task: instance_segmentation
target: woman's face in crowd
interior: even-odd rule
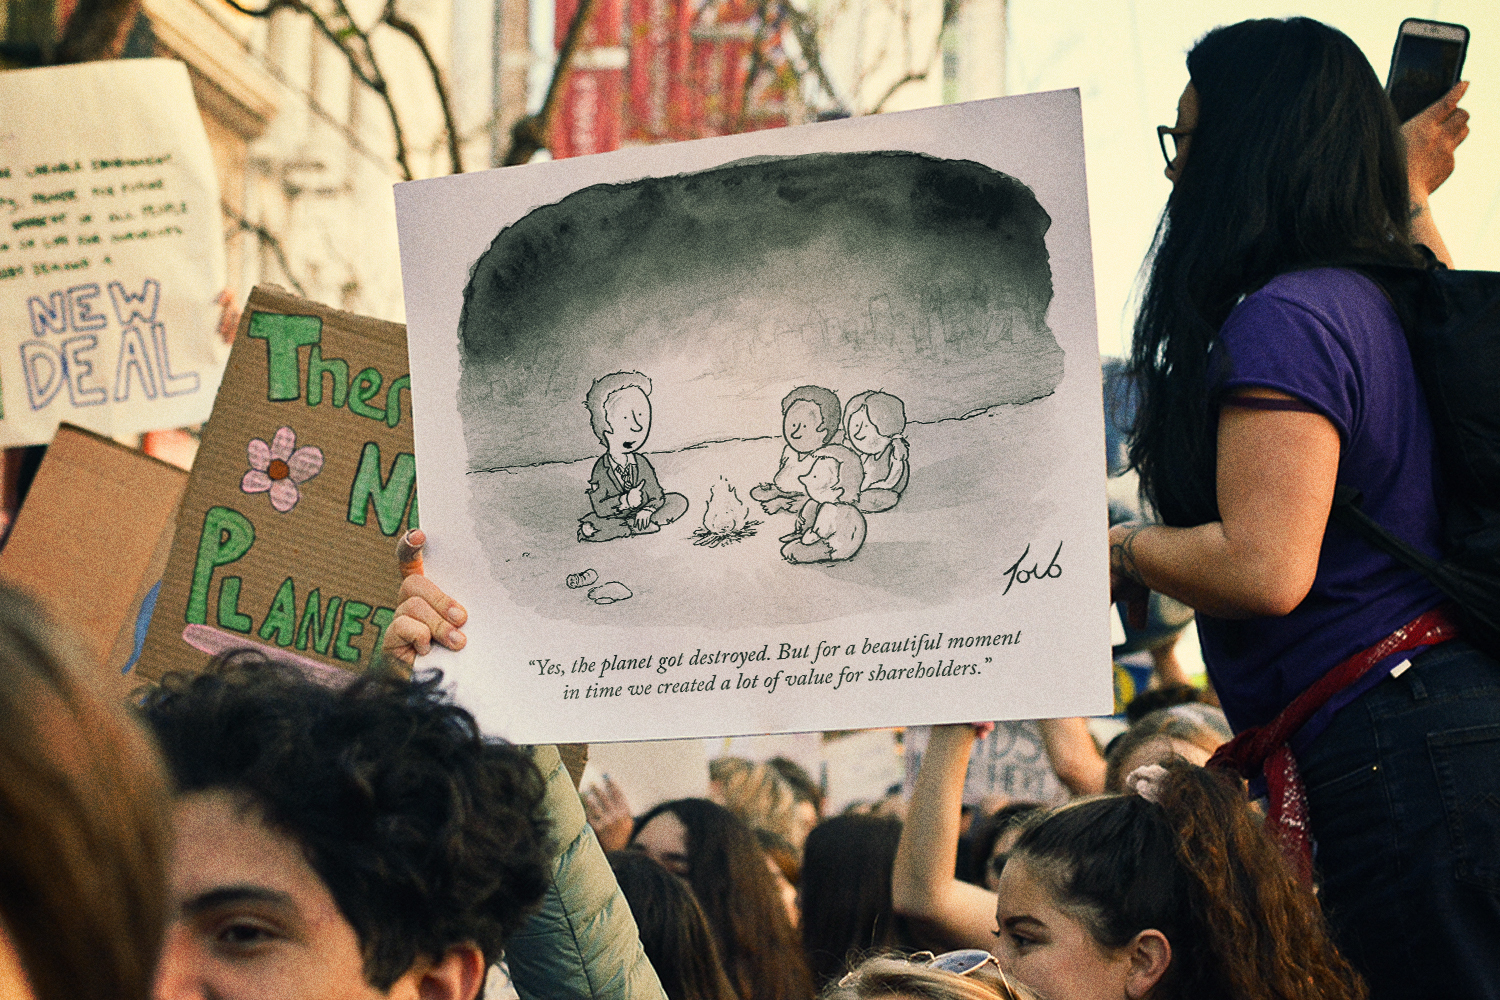
[[[994,951],[1004,971],[1050,1000],[1120,1000],[1126,996],[1130,961],[1124,950],[1108,949],[1098,943],[1083,923],[1059,909],[1044,881],[1037,877],[1030,859],[1024,854],[1010,857],[999,880],[997,913],[998,939]]]
[[[1180,176],[1188,154],[1192,131],[1197,127],[1199,115],[1199,96],[1193,84],[1189,82],[1179,99],[1174,131],[1178,133],[1176,140],[1177,155],[1164,171],[1166,177],[1175,185]]]
[[[687,831],[681,820],[672,812],[664,811],[649,821],[634,837],[633,845],[673,873],[686,878],[690,872],[688,858]]]

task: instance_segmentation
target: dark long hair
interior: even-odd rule
[[[1109,949],[1124,947],[1140,930],[1158,929],[1171,943],[1172,961],[1153,994],[1159,1000],[1212,997],[1228,1000],[1358,1000],[1366,995],[1363,982],[1335,949],[1313,894],[1297,882],[1272,841],[1252,815],[1241,791],[1221,775],[1178,761],[1168,761],[1158,804],[1134,794],[1097,797],[1058,809],[1023,834],[1011,855],[1042,881],[1060,907],[1079,918],[1098,944]]]
[[[688,871],[686,878],[716,934],[724,967],[737,994],[746,1000],[809,1000],[813,993],[810,975],[801,957],[801,947],[760,846],[748,825],[721,806],[705,799],[690,798],[661,803],[641,817],[636,824],[637,833],[662,812],[671,812],[686,828]]]
[[[711,927],[689,884],[640,851],[612,851],[607,858],[635,919],[646,956],[657,973],[668,1000],[738,1000],[722,966]]]
[[[867,953],[915,947],[904,919],[894,912],[892,900],[892,870],[902,827],[900,819],[865,815],[848,815],[830,818],[813,829],[805,846],[800,892],[802,911],[802,935],[808,963],[820,988],[844,975],[851,952],[858,958]]]
[[[1364,55],[1347,36],[1315,20],[1251,20],[1213,30],[1196,43],[1187,60],[1191,83],[1198,93],[1199,117],[1178,179],[1159,224],[1135,327],[1130,369],[1142,396],[1129,454],[1146,496],[1165,523],[1186,526],[1217,520],[1215,383],[1220,377],[1212,348],[1221,325],[1239,299],[1282,272],[1319,265],[1365,262],[1420,263],[1410,241],[1409,196],[1403,149],[1394,110]]]

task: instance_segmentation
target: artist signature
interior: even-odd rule
[[[1002,596],[1008,593],[1012,586],[1017,583],[1023,584],[1040,579],[1054,579],[1062,576],[1062,568],[1058,561],[1062,545],[1060,541],[1047,567],[1042,569],[1039,562],[1034,562],[1030,568],[1022,568],[1022,564],[1029,554],[1030,548],[1029,543],[1018,558],[1003,574],[1008,578]]]

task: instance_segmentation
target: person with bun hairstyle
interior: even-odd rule
[[[1296,880],[1246,804],[1237,782],[1179,760],[1144,767],[1127,779],[1134,792],[1081,800],[1056,810],[1022,835],[1001,875],[997,897],[998,957],[1007,972],[1051,1000],[1087,997],[1152,998],[1156,1000],[1359,1000],[1367,995],[1363,981],[1335,949],[1313,895]]]
[[[1433,583],[1330,518],[1336,486],[1359,491],[1363,512],[1431,558],[1441,557],[1442,490],[1428,405],[1394,304],[1361,265],[1425,266],[1422,248],[1451,265],[1427,200],[1453,170],[1455,148],[1469,133],[1461,84],[1402,127],[1365,55],[1346,35],[1311,19],[1247,21],[1212,30],[1191,48],[1176,125],[1160,128],[1172,188],[1157,232],[1135,326],[1129,372],[1141,399],[1128,453],[1159,523],[1118,524],[1109,529],[1112,597],[1142,605],[1150,589],[1193,606],[1209,676],[1237,738],[1214,756],[1268,794],[1269,825],[1306,882],[1314,879],[1341,946],[1380,997],[1500,995],[1500,883],[1493,860],[1500,844],[1500,810],[1477,805],[1500,797],[1500,663],[1460,635]]]
[[[962,724],[935,727],[911,800],[893,875],[896,907],[954,947],[991,947],[1008,974],[1050,1000],[1201,1000],[1359,1000],[1367,994],[1361,979],[1336,952],[1313,894],[1298,882],[1252,812],[1236,782],[1177,760],[1145,770],[1152,778],[1142,786],[1139,772],[1126,782],[1134,791],[1076,800],[1028,826],[1008,856],[995,892],[952,879],[964,771],[977,729]]]

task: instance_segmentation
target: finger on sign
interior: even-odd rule
[[[397,554],[401,574],[403,578],[423,574],[423,548],[425,544],[425,533],[420,529],[413,529],[402,536],[398,543]]]
[[[421,575],[414,575],[404,578],[398,593],[398,598],[403,604],[414,599],[419,599],[427,604],[447,621],[456,626],[465,625],[467,618],[467,610],[428,578]]]

